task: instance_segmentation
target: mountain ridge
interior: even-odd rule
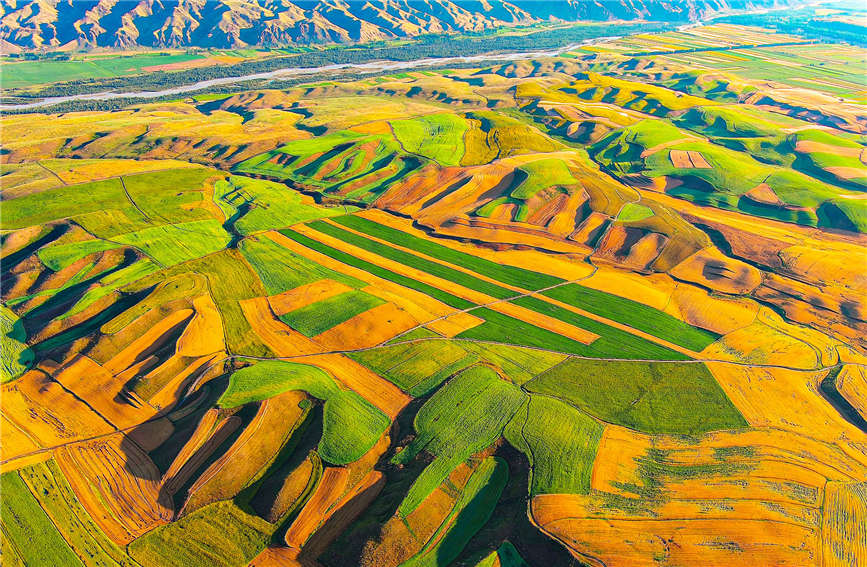
[[[577,22],[582,21],[638,20],[693,21],[722,11],[777,7],[788,3],[784,0],[456,0],[55,0],[0,0],[0,44],[5,52],[17,49],[49,49],[207,47],[216,48],[275,47],[305,44],[346,43],[411,38],[427,34],[459,32],[486,32],[503,26],[528,25],[549,21]]]

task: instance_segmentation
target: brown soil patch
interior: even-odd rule
[[[690,159],[689,155],[687,151],[679,150],[670,150],[669,155],[670,160],[673,166],[677,168],[683,169],[688,168],[692,168],[692,163]]]
[[[829,167],[824,169],[834,175],[842,179],[852,179],[867,178],[867,169],[851,167]]]
[[[329,298],[351,290],[349,286],[329,279],[325,279],[303,285],[283,293],[268,297],[268,301],[275,315],[280,316],[300,308]]]
[[[382,343],[405,331],[413,328],[423,321],[418,321],[406,311],[393,303],[385,303],[362,313],[316,336],[312,339],[327,350],[346,350],[372,347]]]
[[[855,148],[832,145],[823,143],[805,140],[799,140],[794,147],[796,151],[802,153],[823,153],[848,157],[861,158],[865,150],[864,148]]]
[[[783,206],[784,204],[779,198],[770,186],[765,183],[761,183],[746,193],[745,196],[759,203],[778,206]]]
[[[409,402],[411,398],[402,392],[398,387],[354,361],[340,354],[327,354],[299,357],[296,362],[314,365],[326,371],[347,388],[353,390],[382,411],[393,420]]]
[[[82,504],[107,536],[120,545],[125,545],[146,532],[169,521],[172,516],[172,504],[160,490],[160,473],[148,456],[121,433],[87,442],[58,448],[55,452],[57,462]]]

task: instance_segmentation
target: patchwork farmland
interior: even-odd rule
[[[867,381],[864,257],[867,227],[865,117],[847,81],[807,91],[804,81],[843,70],[865,50],[847,46],[834,66],[803,65],[816,75],[760,75],[762,61],[835,60],[829,46],[755,27],[720,24],[603,41],[559,56],[472,68],[404,72],[125,106],[121,109],[3,116],[2,189],[2,427],[0,547],[8,565],[191,566],[293,566],[858,565],[866,561]]]

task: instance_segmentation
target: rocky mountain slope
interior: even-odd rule
[[[782,0],[372,0],[34,0],[0,0],[0,41],[6,50],[39,48],[50,49],[101,47],[209,47],[282,46],[294,44],[383,40],[454,31],[478,32],[504,25],[529,24],[549,20],[578,21],[638,20],[690,21],[722,10],[773,7]]]

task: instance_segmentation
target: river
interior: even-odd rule
[[[83,94],[46,98],[36,102],[20,104],[0,104],[0,110],[20,110],[38,108],[73,101],[126,99],[149,99],[184,94],[218,86],[265,79],[285,79],[299,76],[334,73],[350,69],[365,73],[384,72],[462,63],[523,60],[557,56],[583,46],[618,39],[622,36],[608,36],[594,38],[548,51],[533,51],[506,53],[489,53],[471,56],[457,56],[419,59],[408,61],[374,61],[358,64],[338,64],[315,67],[289,67],[267,72],[212,79],[156,91],[106,92]]]

